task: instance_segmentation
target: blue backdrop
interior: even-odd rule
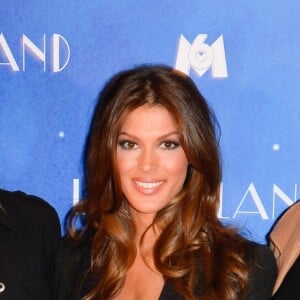
[[[180,69],[190,75],[215,111],[222,130],[221,142],[223,162],[223,176],[220,218],[249,230],[255,240],[264,242],[265,235],[281,212],[300,197],[299,185],[300,181],[299,139],[300,119],[299,85],[300,65],[299,54],[300,2],[295,0],[277,1],[192,0],[188,1],[172,0],[135,1],[99,0],[79,1],[3,0],[0,10],[0,187],[9,190],[21,190],[42,197],[55,207],[62,221],[67,211],[80,196],[82,179],[82,156],[84,143],[97,95],[107,80],[118,71],[143,63],[164,63]]]

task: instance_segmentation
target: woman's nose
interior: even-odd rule
[[[158,158],[154,150],[151,150],[143,149],[139,159],[139,167],[143,172],[147,172],[147,173],[156,171],[158,166]]]

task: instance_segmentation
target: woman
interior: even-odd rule
[[[119,74],[110,81],[101,94],[94,114],[87,146],[85,183],[86,187],[86,198],[72,210],[68,225],[69,233],[62,243],[57,259],[57,274],[55,280],[57,299],[137,299],[141,300],[160,299],[256,299],[269,299],[276,275],[275,260],[269,248],[257,245],[242,238],[235,230],[226,227],[216,218],[219,201],[219,186],[221,179],[221,170],[212,112],[192,81],[184,75],[165,66],[142,66]],[[82,230],[75,230],[76,217],[85,215]]]

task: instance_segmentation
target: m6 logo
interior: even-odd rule
[[[211,68],[212,76],[216,78],[227,78],[228,76],[226,60],[224,46],[223,35],[220,35],[218,39],[210,46],[204,43],[207,38],[207,34],[199,34],[195,39],[192,44],[182,35],[180,37],[178,50],[177,55],[175,68],[183,72],[188,75],[190,72],[190,68],[192,67],[194,71],[199,75],[197,76],[202,76],[207,70]]]

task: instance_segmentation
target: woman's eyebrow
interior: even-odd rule
[[[163,139],[167,138],[173,135],[179,135],[179,132],[177,131],[173,131],[162,135],[157,138],[158,139],[160,140]],[[119,134],[119,136],[124,135],[131,138],[138,139],[138,137],[137,137],[133,134],[128,133],[124,131],[121,131]]]
[[[179,132],[177,131],[173,131],[168,133],[167,133],[159,137],[159,139],[163,139],[168,138],[173,135],[175,135],[179,136]]]

